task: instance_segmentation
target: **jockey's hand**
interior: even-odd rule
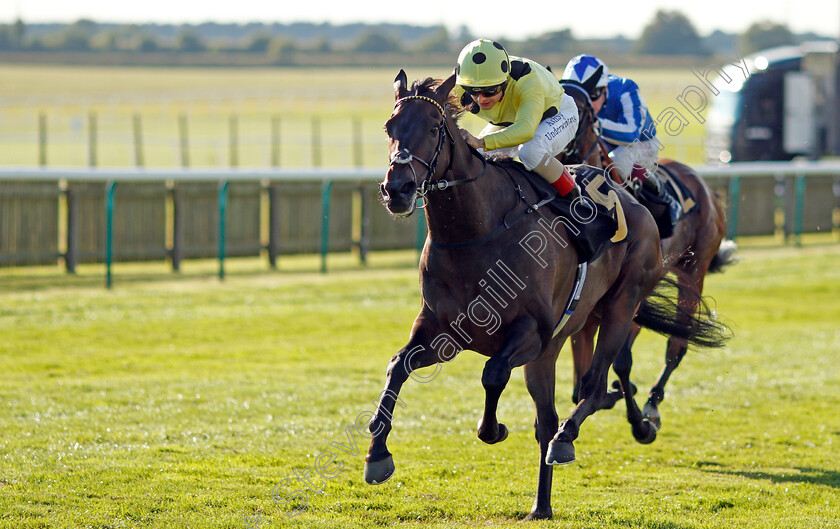
[[[460,134],[467,144],[476,149],[485,149],[485,143],[483,138],[479,139],[474,136],[468,131],[464,129],[459,129]]]

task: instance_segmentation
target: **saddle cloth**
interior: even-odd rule
[[[665,192],[673,199],[682,204],[682,212],[676,220],[671,218],[669,203],[644,187],[640,188],[637,198],[651,213],[658,226],[661,239],[666,239],[673,234],[675,223],[697,210],[698,205],[692,193],[685,184],[675,177],[671,170],[664,166],[658,165],[655,172],[657,177],[662,184]]]
[[[590,166],[569,166],[572,175],[580,185],[584,199],[589,206],[574,205],[567,199],[560,197],[555,189],[545,180],[537,174],[525,169],[521,163],[513,160],[498,160],[497,163],[505,167],[518,185],[523,178],[539,196],[539,202],[548,201],[543,207],[547,207],[559,217],[577,251],[579,263],[595,261],[606,249],[621,241],[615,237],[621,225],[627,226],[622,217],[615,217],[613,212],[589,194],[587,188],[591,182],[601,175],[603,182],[597,186],[598,191],[604,195],[609,194],[609,184],[603,178],[603,171]]]

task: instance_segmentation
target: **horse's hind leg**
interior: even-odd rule
[[[395,471],[392,455],[387,449],[386,440],[392,428],[392,419],[395,406],[399,402],[403,408],[405,405],[399,397],[400,389],[414,370],[441,362],[438,354],[430,345],[429,338],[435,331],[419,316],[409,341],[391,360],[387,368],[385,389],[381,395],[375,412],[369,424],[369,429],[373,435],[365,462],[364,479],[369,484],[379,484],[389,479]]]
[[[686,340],[674,337],[669,337],[667,345],[666,356],[666,361],[657,381],[650,391],[648,400],[643,409],[643,416],[654,424],[658,431],[661,427],[661,417],[658,405],[664,400],[665,392],[665,387],[671,375],[680,363],[687,350],[687,344]]]
[[[506,440],[508,433],[507,427],[497,421],[496,412],[500,397],[510,377],[512,369],[525,364],[536,359],[542,349],[542,344],[539,336],[537,321],[530,317],[522,317],[514,322],[511,326],[501,348],[486,362],[482,375],[482,384],[485,390],[485,404],[484,413],[478,424],[478,438],[490,445]]]
[[[594,340],[597,330],[599,322],[598,318],[590,313],[583,327],[575,334],[571,338],[571,345],[574,369],[574,384],[572,396],[573,403],[577,404],[580,399],[580,389],[581,379],[590,366],[594,352]]]
[[[634,438],[640,443],[648,444],[654,441],[656,437],[657,426],[644,417],[634,398],[636,388],[630,381],[630,374],[632,366],[632,354],[631,347],[640,330],[637,325],[633,325],[633,329],[630,333],[613,363],[613,369],[618,377],[620,385],[626,404],[628,421],[631,425]]]
[[[687,340],[671,336],[668,340],[667,344],[665,364],[655,384],[650,391],[648,399],[643,409],[643,415],[655,425],[657,429],[661,429],[661,416],[658,406],[665,398],[665,387],[672,373],[676,370],[687,351]],[[687,314],[693,314],[700,298],[687,298],[681,289],[678,299],[680,307],[685,307]],[[708,265],[704,267],[696,269],[695,273],[699,275],[699,279],[694,281],[698,294],[702,292],[704,278]]]

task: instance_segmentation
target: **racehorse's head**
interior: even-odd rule
[[[574,140],[566,149],[560,161],[566,164],[578,164],[585,163],[596,167],[601,166],[600,152],[597,148],[600,136],[599,123],[596,117],[590,96],[578,81],[564,79],[560,81],[566,93],[574,99],[579,112],[579,126]]]
[[[409,90],[405,72],[401,69],[394,82],[396,103],[394,110],[385,125],[389,140],[390,164],[384,180],[380,186],[383,202],[390,212],[396,215],[406,217],[414,212],[418,196],[424,196],[427,185],[436,177],[436,172],[446,170],[437,168],[448,136],[454,141],[447,125],[447,106],[455,80],[454,74],[442,82],[429,78],[423,81],[415,81]],[[442,157],[451,157],[451,151],[447,151]]]

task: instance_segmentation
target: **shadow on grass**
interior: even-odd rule
[[[801,483],[828,486],[834,488],[840,488],[840,471],[811,468],[809,467],[793,467],[797,472],[789,471],[775,473],[771,472],[751,471],[738,471],[712,467],[708,468],[701,467],[700,471],[730,476],[740,476],[748,479],[769,481],[773,483]]]

